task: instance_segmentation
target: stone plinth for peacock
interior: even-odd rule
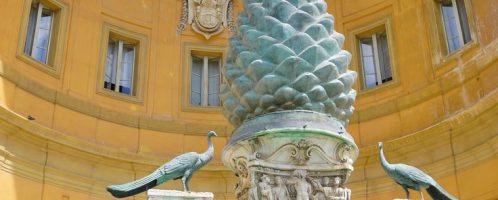
[[[236,192],[238,199],[266,199],[270,200],[289,199],[305,200],[310,199],[350,199],[352,193],[345,186],[359,152],[354,140],[345,128],[353,112],[356,93],[352,86],[356,78],[356,73],[347,69],[352,56],[347,51],[341,50],[344,42],[344,36],[334,31],[334,17],[327,13],[327,4],[322,0],[244,0],[244,10],[239,14],[237,30],[229,41],[229,54],[226,60],[224,75],[226,81],[221,90],[225,116],[236,128],[223,152],[223,162],[235,172],[238,177]]]

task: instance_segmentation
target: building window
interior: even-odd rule
[[[130,31],[121,27],[123,26],[115,26],[104,22],[101,44],[101,56],[97,86],[97,93],[127,101],[134,103],[143,103],[145,90],[144,86],[146,75],[148,41],[145,29],[143,34]]]
[[[20,38],[17,49],[17,57],[23,61],[43,71],[48,72],[53,76],[59,78],[64,55],[64,47],[66,43],[67,24],[67,20],[69,12],[69,8],[67,4],[60,0],[26,0],[24,4],[25,8],[21,25]]]
[[[191,112],[222,112],[220,93],[220,88],[223,81],[222,75],[223,71],[223,63],[226,47],[222,46],[207,45],[203,44],[183,43],[183,74],[181,103],[182,111]]]
[[[471,37],[467,15],[465,4],[465,0],[440,0],[441,9],[441,13],[443,21],[446,39],[447,48],[449,53],[451,53],[459,49],[466,44],[471,41]]]
[[[24,53],[31,56],[36,60],[45,64],[47,64],[50,47],[50,43],[52,35],[54,14],[54,10],[49,7],[38,1],[33,1],[30,8],[28,27],[25,46],[24,49]]]
[[[193,53],[191,55],[190,84],[190,105],[195,106],[220,106],[219,90],[220,86],[220,76],[221,66],[222,60],[221,55],[205,55]]]
[[[112,91],[128,95],[134,96],[136,93],[135,88],[136,84],[136,80],[135,75],[136,75],[137,57],[137,53],[138,41],[128,40],[124,40],[119,38],[113,34],[110,34],[107,51],[107,56],[105,68],[104,88]]]
[[[387,82],[392,81],[392,73],[388,41],[388,38],[385,30],[382,31],[376,32],[359,38],[359,47],[361,58],[361,62],[363,77],[363,86],[366,90],[366,88],[371,88],[383,84]]]

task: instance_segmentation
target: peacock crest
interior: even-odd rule
[[[354,110],[353,105],[357,92],[351,88],[356,78],[356,72],[347,70],[351,57],[350,53],[341,49],[344,42],[344,36],[334,31],[334,17],[327,13],[327,4],[322,0],[244,0],[246,8],[239,14],[237,30],[229,41],[229,51],[224,69],[225,83],[221,89],[221,96],[226,116],[233,125],[239,126],[244,120],[267,113],[286,110],[310,110],[330,115],[346,125]]]

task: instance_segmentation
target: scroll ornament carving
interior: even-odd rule
[[[294,160],[295,163],[299,165],[304,165],[310,159],[311,155],[310,147],[313,145],[308,141],[303,139],[296,142],[294,142],[294,147],[291,152],[291,156]]]
[[[351,158],[354,153],[353,150],[352,146],[349,146],[351,145],[344,143],[342,143],[338,145],[336,151],[336,156],[338,160],[342,163],[351,164],[352,166],[353,161]]]
[[[249,176],[249,172],[247,166],[247,162],[245,159],[241,158],[236,160],[235,159],[236,165],[236,173],[235,173],[238,178],[238,182],[235,187],[237,199],[248,199],[248,190],[250,189],[251,185],[251,181]]]
[[[231,31],[234,30],[234,26],[232,14],[233,10],[233,4],[232,0],[182,0],[182,16],[179,23],[177,27],[177,32],[178,34],[182,33],[188,24],[192,25],[192,29],[196,32],[203,35],[207,40],[214,35],[221,33],[223,29],[228,27]]]

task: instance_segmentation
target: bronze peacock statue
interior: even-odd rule
[[[398,184],[402,186],[406,193],[408,200],[409,198],[409,189],[415,190],[420,192],[421,198],[423,200],[423,195],[421,189],[425,188],[429,195],[435,200],[454,200],[458,199],[454,197],[447,192],[431,177],[415,167],[403,164],[389,164],[385,158],[383,152],[383,143],[379,141],[380,157],[381,165],[390,177]]]
[[[151,174],[138,180],[132,182],[119,185],[112,185],[107,187],[107,189],[114,197],[121,198],[138,194],[170,180],[182,179],[184,191],[188,192],[189,190],[188,184],[194,172],[208,163],[213,157],[214,150],[212,141],[210,137],[217,136],[215,132],[212,131],[208,133],[208,150],[201,154],[195,152],[191,152],[180,155],[160,167]]]

